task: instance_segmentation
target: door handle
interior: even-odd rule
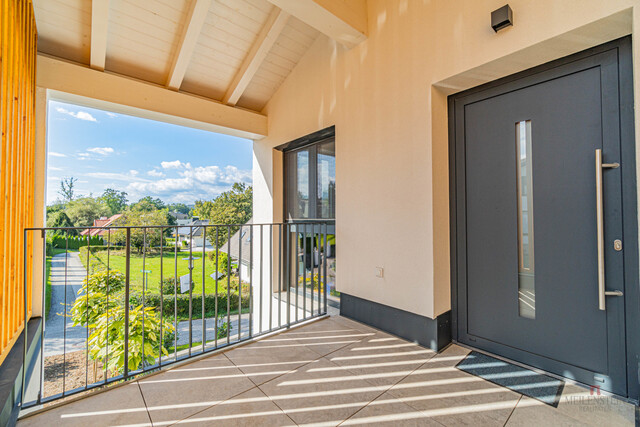
[[[596,211],[597,233],[597,243],[598,297],[599,310],[606,310],[606,296],[623,296],[622,292],[618,290],[614,291],[606,291],[605,288],[604,232],[603,203],[603,179],[602,172],[603,168],[610,168],[614,169],[619,167],[619,163],[602,163],[602,149],[595,149],[596,185]]]

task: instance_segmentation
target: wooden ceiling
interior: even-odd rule
[[[265,0],[34,0],[35,13],[39,38],[38,51],[42,53],[121,75],[255,111],[260,111],[293,69],[320,33],[315,29]]]

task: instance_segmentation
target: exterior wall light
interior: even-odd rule
[[[512,10],[508,4],[490,13],[491,15],[491,25],[496,33],[501,30],[509,26],[513,25],[513,15]]]

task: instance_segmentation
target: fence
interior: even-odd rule
[[[257,337],[327,313],[327,271],[330,241],[335,237],[328,234],[328,224],[323,222],[300,223],[113,227],[104,229],[102,245],[92,245],[90,239],[76,251],[70,248],[69,242],[80,228],[31,228],[25,230],[25,242],[31,242],[39,235],[45,256],[41,267],[43,271],[42,297],[43,326],[40,338],[39,358],[32,373],[23,375],[22,408],[27,408],[152,371],[169,364]],[[185,250],[179,241],[168,247],[166,237],[177,233],[188,227],[189,243]],[[47,235],[63,235],[64,248],[47,247]],[[25,299],[24,311],[31,305]]]

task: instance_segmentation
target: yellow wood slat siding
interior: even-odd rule
[[[30,238],[26,243],[28,257],[24,260],[24,229],[33,226],[34,212],[35,156],[35,67],[37,35],[32,0],[0,0],[2,9],[0,36],[0,127],[2,131],[0,154],[0,276],[2,282],[0,286],[0,365],[24,327],[24,297],[28,300],[29,312],[26,319],[31,315],[33,243]],[[24,296],[24,283],[28,284],[26,296]]]
[[[7,136],[6,118],[7,104],[7,80],[4,76],[7,74],[8,60],[7,43],[9,31],[9,21],[8,0],[2,0],[2,14],[0,15],[1,23],[0,29],[1,33],[0,48],[0,125],[1,131],[0,154],[0,212],[4,212],[4,174],[6,170],[5,163],[6,140]],[[4,248],[2,242],[4,242],[4,218],[0,218],[0,268],[2,268],[0,276],[1,283],[0,284],[0,322],[2,325],[0,328],[0,349],[4,349],[8,341],[6,329],[9,329],[5,326],[8,322],[8,314],[4,308],[7,303],[7,294],[5,290],[5,281]]]

